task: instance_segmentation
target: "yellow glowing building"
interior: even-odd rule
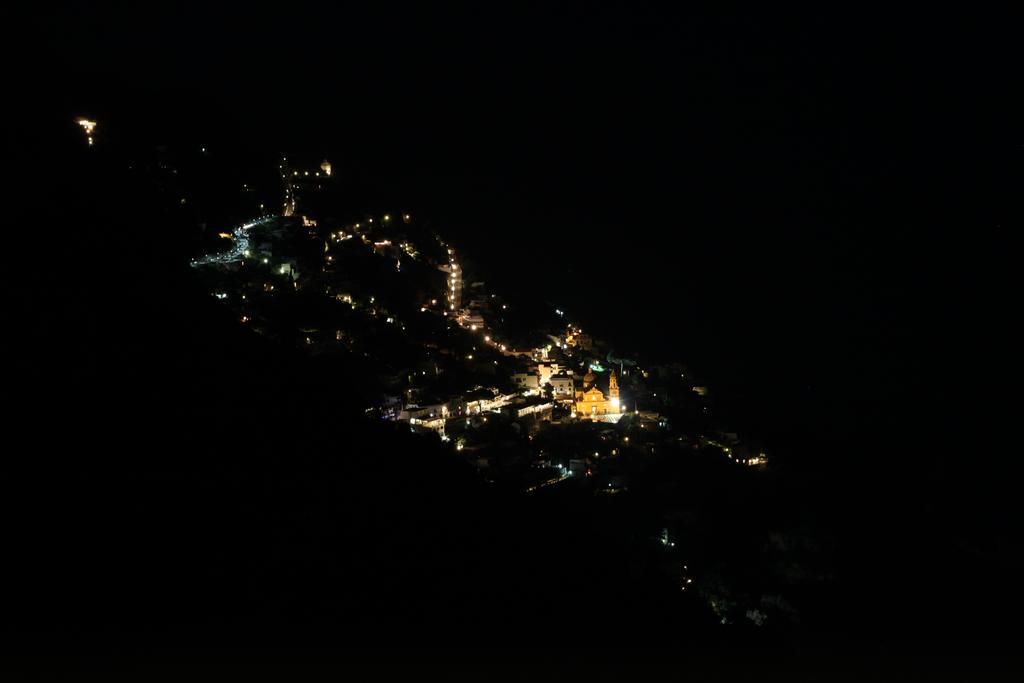
[[[575,412],[578,417],[596,417],[608,415],[616,415],[620,413],[620,404],[619,389],[614,371],[610,372],[607,396],[596,384],[597,377],[590,368],[583,379],[582,387],[576,390],[575,407]]]

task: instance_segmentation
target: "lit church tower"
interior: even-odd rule
[[[597,378],[591,367],[583,378],[582,386],[578,386],[575,392],[576,398],[574,416],[596,420],[605,415],[616,415],[620,413],[619,387],[614,372],[610,373],[607,397],[597,385]]]
[[[609,401],[611,410],[609,411],[616,413],[620,411],[619,388],[614,370],[612,370],[609,379]]]

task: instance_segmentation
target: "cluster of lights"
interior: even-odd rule
[[[458,301],[457,293],[460,282],[459,275],[459,267],[456,261],[452,249],[448,248],[450,272],[448,291],[446,295],[450,310],[455,312]]]
[[[96,121],[90,120],[83,117],[76,120],[76,123],[82,127],[86,134],[88,146],[92,146],[94,144],[93,133],[98,124]]]
[[[458,287],[460,280],[459,266],[456,262],[453,249],[447,248],[450,266],[449,284],[446,299],[452,312],[456,309]],[[562,348],[567,348],[570,344],[574,345],[583,333],[581,329],[573,325],[569,325],[565,339],[567,343],[556,341],[555,345]],[[466,326],[473,332],[483,331],[483,325],[476,323],[470,323],[461,316],[457,316],[457,321]],[[503,353],[507,353],[507,345],[499,344],[487,334],[483,336],[485,342],[490,345],[499,348]],[[353,236],[340,232],[331,234],[331,238],[337,241],[349,239]],[[235,230],[235,238],[243,238],[243,232],[257,223],[252,223]],[[408,242],[401,242],[400,247],[410,255],[414,255],[414,248]],[[749,459],[745,464],[759,464],[766,461],[762,453],[758,457]],[[390,240],[384,240],[372,244],[375,249],[391,245]],[[346,299],[355,307],[349,295],[337,295],[338,299]],[[617,399],[610,399],[611,405],[617,408],[619,407]],[[383,222],[389,222],[392,218],[386,213],[383,217]],[[314,222],[303,217],[303,221],[305,225],[315,224]],[[421,312],[426,312],[429,306],[425,304],[420,307]],[[434,306],[438,304],[438,299],[432,299],[429,305]],[[556,314],[563,317],[565,312],[556,308]],[[398,322],[393,318],[388,316],[387,323],[393,323]],[[242,323],[249,322],[249,316],[242,316]],[[611,455],[618,455],[618,449],[611,449]],[[467,360],[473,360],[473,354],[469,353],[466,357]],[[233,235],[221,232],[221,236],[227,238]],[[244,256],[249,256],[249,249],[243,249]],[[404,214],[403,220],[409,221],[410,215]],[[546,348],[547,352],[552,349],[552,345],[548,344]],[[599,364],[592,369],[603,370]],[[502,304],[502,310],[507,310],[507,304]],[[628,444],[629,440],[628,436],[624,438],[624,443]],[[332,260],[332,256],[326,256],[328,263]],[[372,224],[374,219],[369,217],[368,222]],[[263,263],[268,263],[268,259],[263,257]],[[216,297],[221,298],[225,296],[217,293]],[[374,303],[374,297],[370,297],[370,303]],[[355,228],[359,228],[362,224],[356,223]],[[572,411],[572,417],[576,417],[576,412]],[[562,476],[567,476],[572,473],[567,472]],[[396,267],[400,268],[400,259]],[[283,265],[281,269],[283,274],[285,268]],[[595,457],[599,457],[599,453],[595,452]],[[364,241],[370,242],[363,236]],[[327,244],[324,251],[328,251]],[[448,311],[443,311],[446,316]],[[373,314],[378,313],[374,309]],[[496,365],[498,361],[493,361]],[[486,417],[482,419],[486,422]]]
[[[681,583],[681,590],[686,591],[688,587],[692,584],[692,578],[686,576],[687,571],[688,573],[688,568],[686,564],[683,564],[682,566],[684,574]],[[724,618],[723,621],[724,624]]]
[[[224,264],[238,261],[251,256],[247,233],[253,227],[272,220],[272,217],[264,217],[235,228],[232,234],[224,233],[219,233],[220,238],[232,238],[236,241],[234,247],[230,250],[221,254],[209,255],[191,261],[193,267],[212,264]]]

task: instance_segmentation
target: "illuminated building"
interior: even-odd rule
[[[540,385],[548,384],[553,376],[559,374],[561,370],[560,366],[556,363],[541,363],[537,365],[537,370]]]
[[[553,403],[549,402],[528,405],[521,407],[514,407],[515,414],[516,418],[521,418],[530,415],[536,415],[549,418],[554,405]]]
[[[573,378],[567,374],[554,374],[549,378],[549,382],[552,387],[552,394],[557,399],[567,399],[572,400],[574,393],[574,385]]]
[[[576,392],[575,412],[577,416],[582,417],[595,418],[600,416],[620,414],[620,402],[619,389],[615,372],[610,372],[607,395],[597,386],[597,377],[590,368],[583,379],[583,384]]]
[[[518,388],[529,390],[536,390],[539,386],[538,376],[533,373],[514,373],[511,378]]]

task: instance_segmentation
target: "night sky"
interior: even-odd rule
[[[317,7],[301,3],[190,8],[114,3],[66,4],[26,16],[28,68],[14,77],[22,97],[5,107],[92,114],[106,126],[163,141],[207,140],[240,155],[304,154],[331,159],[356,210],[404,207],[432,218],[507,290],[558,304],[625,348],[684,361],[718,391],[722,408],[798,468],[851,471],[848,497],[865,502],[866,525],[898,529],[885,547],[895,547],[931,520],[1004,529],[1012,515],[1012,479],[1001,475],[1018,457],[1006,396],[1016,310],[1011,236],[1019,227],[1024,135],[1019,97],[1020,47],[1011,18],[893,9],[701,11],[634,3],[372,3]],[[586,277],[591,295],[583,296],[571,282]]]
[[[1002,343],[1004,314],[996,300],[1008,286],[1004,248],[1020,211],[1011,198],[1020,177],[1021,136],[1012,73],[1018,52],[1000,18],[912,12],[701,12],[636,4],[519,3],[434,7],[381,4],[334,7],[104,8],[85,3],[30,18],[48,77],[27,83],[41,101],[89,111],[166,140],[209,137],[251,150],[328,155],[349,181],[352,202],[368,208],[402,205],[425,211],[482,258],[500,248],[501,257],[484,260],[497,278],[564,306],[632,348],[683,359],[713,379],[759,429],[789,432],[867,425],[890,429],[934,394],[932,381],[954,358],[985,361],[969,350]],[[566,282],[587,275],[594,297],[575,296]],[[996,368],[954,371],[985,384]]]

